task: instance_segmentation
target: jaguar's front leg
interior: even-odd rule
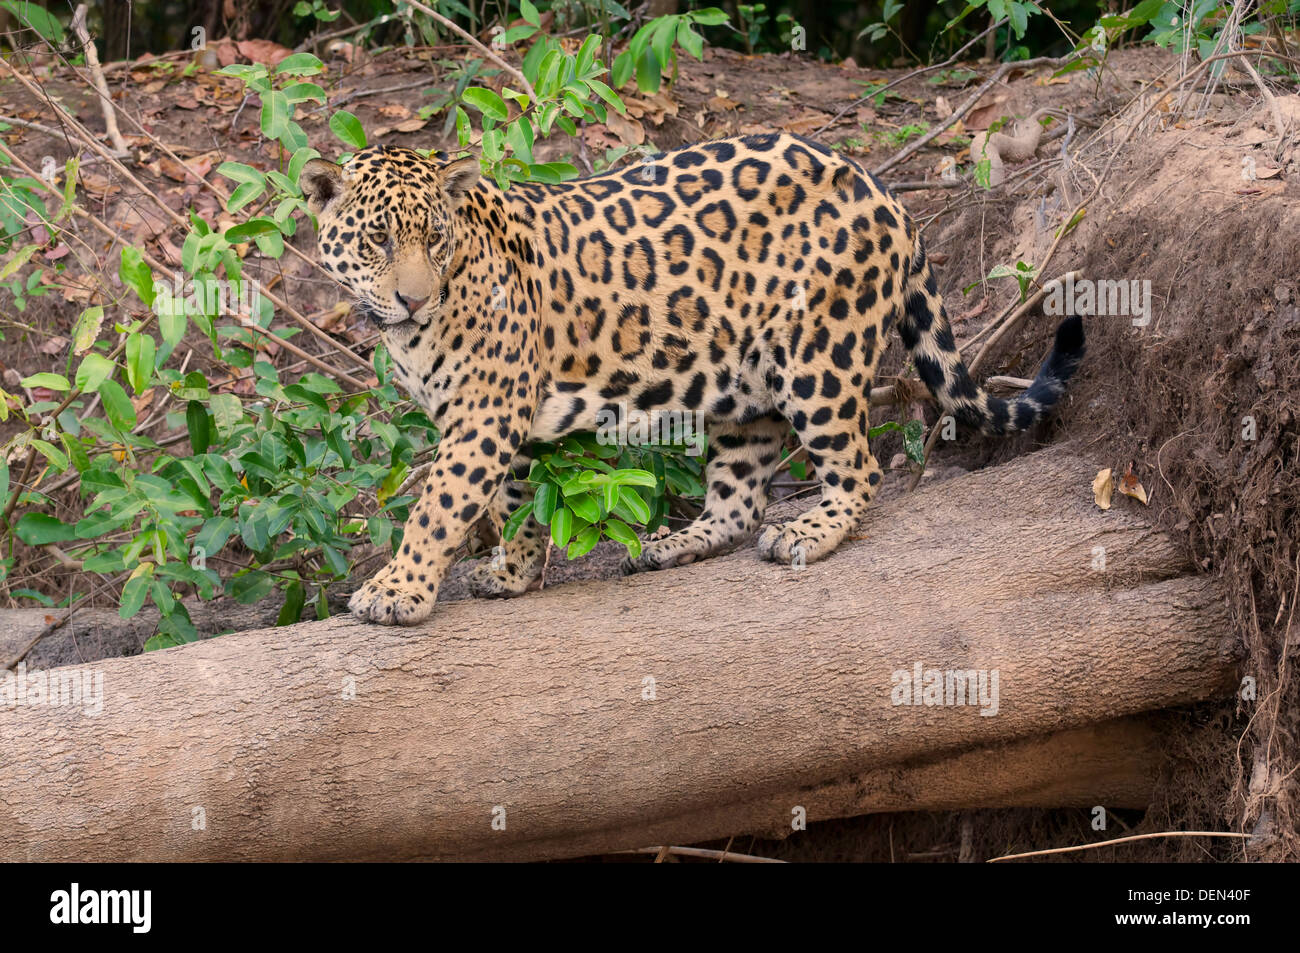
[[[490,506],[499,491],[511,461],[522,442],[527,412],[511,412],[509,408],[475,419],[474,410],[482,414],[477,397],[464,396],[449,410],[435,461],[418,502],[412,507],[397,556],[352,595],[348,606],[356,618],[381,624],[414,625],[426,619],[433,611],[439,587],[457,551],[476,519]]]
[[[549,541],[548,529],[530,515],[524,520],[511,540],[506,540],[503,535],[489,558],[483,558],[469,574],[468,582],[471,593],[479,598],[511,597],[523,594],[542,572]],[[533,489],[526,479],[532,461],[525,451],[516,457],[510,468],[511,472],[491,504],[491,517],[498,532],[502,531],[505,523],[514,511],[532,499]]]

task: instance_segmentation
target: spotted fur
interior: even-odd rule
[[[701,516],[684,530],[650,542],[625,567],[632,571],[684,564],[734,546],[759,528],[784,437],[792,425],[822,483],[822,500],[807,512],[758,536],[759,554],[779,562],[814,561],[833,551],[862,515],[883,475],[868,446],[868,398],[889,330],[896,325],[920,376],[944,408],[963,424],[996,434],[1026,428],[1054,406],[1084,353],[1081,323],[1067,318],[1033,386],[1014,400],[995,399],[973,383],[958,353],[918,231],[898,200],[856,162],[800,137],[773,134],[707,142],[658,156],[651,162],[559,185],[519,184],[504,193],[479,177],[476,158],[453,161],[382,146],[361,152],[342,167],[314,159],[300,180],[317,220],[322,263],[352,292],[358,308],[379,324],[399,381],[442,428],[440,449],[395,558],[355,594],[350,605],[357,617],[383,623],[416,624],[432,612],[440,582],[471,525],[487,511],[499,523],[528,496],[526,449],[531,442],[595,428],[599,410],[702,410],[709,433],[707,495]],[[472,583],[483,596],[521,594],[542,569],[546,531],[531,518],[506,546],[504,565],[481,565]]]

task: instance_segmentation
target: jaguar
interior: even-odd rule
[[[861,518],[883,478],[868,443],[870,391],[890,331],[896,328],[921,381],[958,424],[994,435],[1025,430],[1056,406],[1085,352],[1081,320],[1067,316],[1031,386],[1014,398],[996,398],[974,383],[956,345],[919,231],[901,202],[855,159],[793,134],[761,134],[705,142],[656,155],[645,162],[558,184],[521,183],[504,190],[481,176],[479,159],[384,146],[368,147],[341,164],[314,158],[302,170],[299,183],[315,219],[321,263],[350,294],[359,313],[378,326],[397,380],[441,430],[437,453],[393,559],[351,596],[350,609],[360,619],[383,624],[416,625],[433,612],[439,586],[474,523],[488,515],[498,526],[532,494],[526,479],[531,444],[594,428],[602,413],[677,411],[697,414],[707,427],[706,497],[699,517],[679,531],[647,541],[627,572],[679,566],[735,547],[759,531],[786,437],[792,428],[820,482],[820,500],[804,513],[758,533],[758,555],[778,563],[809,564],[832,553]],[[531,516],[504,546],[504,558],[482,561],[469,580],[476,596],[512,596],[524,593],[543,568],[549,537]]]

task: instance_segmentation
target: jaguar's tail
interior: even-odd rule
[[[910,351],[919,376],[943,408],[963,425],[977,428],[986,433],[999,434],[1026,429],[1045,416],[1059,401],[1067,383],[1077,369],[1085,352],[1082,322],[1078,316],[1067,317],[1057,328],[1054,345],[1030,387],[1022,395],[1009,399],[995,398],[973,382],[957,348],[930,264],[918,236],[906,288],[904,314],[899,323],[900,337]]]

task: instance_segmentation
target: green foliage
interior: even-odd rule
[[[539,443],[533,447],[534,460],[526,480],[534,489],[533,499],[516,509],[508,518],[502,535],[510,541],[530,515],[549,528],[552,540],[571,560],[590,551],[603,538],[620,542],[634,559],[642,548],[633,526],[652,532],[664,522],[671,496],[702,496],[705,490],[698,448],[662,445],[622,446],[603,442],[591,433],[567,436],[557,444]]]
[[[680,14],[661,16],[646,23],[635,33],[627,49],[615,59],[612,69],[612,83],[615,89],[621,89],[634,75],[639,91],[650,94],[658,91],[665,73],[670,73],[675,80],[677,64],[677,46],[699,60],[703,58],[703,38],[694,27],[719,25],[727,22],[727,15],[720,9],[711,7]]]
[[[1021,302],[1026,301],[1030,289],[1039,272],[1037,267],[1023,261],[1017,261],[1014,267],[1006,264],[998,264],[991,269],[985,280],[992,280],[1004,278],[1013,278],[1018,282]],[[975,282],[963,289],[963,294],[967,294],[982,282]]]
[[[35,31],[45,40],[57,46],[63,43],[65,34],[62,24],[54,15],[32,0],[0,0],[0,8],[8,11],[22,25]]]

